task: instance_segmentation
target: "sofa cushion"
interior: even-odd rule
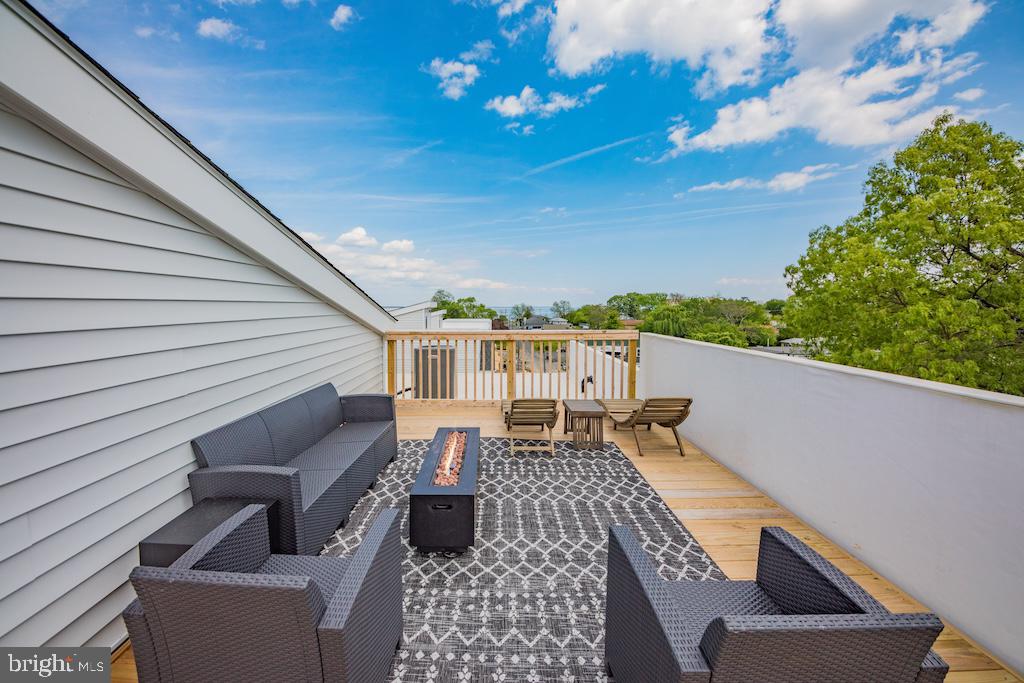
[[[310,415],[315,439],[317,442],[342,423],[342,412],[340,398],[333,384],[328,383],[307,391],[300,395],[307,405]]]
[[[259,414],[247,416],[211,431],[192,440],[192,448],[201,467],[248,464],[255,465],[275,465],[274,451],[269,431]]]
[[[331,442],[342,442],[374,441],[395,425],[393,421],[376,421],[374,422],[353,422],[347,423],[333,430],[324,437],[324,441]]]
[[[301,470],[343,470],[347,468],[360,456],[364,453],[371,444],[367,442],[329,442],[325,440],[310,447],[288,462],[287,466]]]
[[[316,584],[325,600],[329,604],[341,581],[351,561],[346,557],[289,555],[278,555],[271,555],[255,573],[273,575],[296,576],[308,576]]]
[[[299,395],[260,411],[260,414],[269,432],[274,451],[275,465],[283,465],[318,441],[315,435],[309,409],[305,400]]]

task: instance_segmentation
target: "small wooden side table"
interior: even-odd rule
[[[605,415],[605,409],[595,401],[591,400],[563,399],[562,403],[565,411],[564,433],[572,431],[573,445],[579,449],[600,449],[604,447],[603,430],[603,419]]]

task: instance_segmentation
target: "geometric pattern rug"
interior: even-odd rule
[[[604,666],[604,620],[608,525],[631,527],[666,580],[723,580],[724,575],[617,446],[607,442],[602,450],[576,450],[566,442],[556,442],[556,457],[531,453],[509,456],[507,439],[482,437],[478,470],[476,544],[463,555],[421,554],[408,546],[408,494],[429,446],[430,440],[400,440],[398,457],[381,474],[374,487],[361,498],[345,527],[336,531],[323,553],[344,555],[354,550],[380,510],[392,506],[401,509],[403,542],[407,550],[403,565],[404,637],[394,661],[391,681],[608,681]]]

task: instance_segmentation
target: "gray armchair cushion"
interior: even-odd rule
[[[204,467],[245,464],[272,466],[276,464],[270,434],[262,418],[256,413],[230,423],[196,438],[192,442],[193,450],[200,465]]]

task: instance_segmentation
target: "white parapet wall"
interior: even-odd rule
[[[640,385],[649,396],[693,396],[693,413],[680,429],[682,435],[933,610],[1017,671],[1024,671],[1024,398],[831,364],[644,333],[641,337]]]

